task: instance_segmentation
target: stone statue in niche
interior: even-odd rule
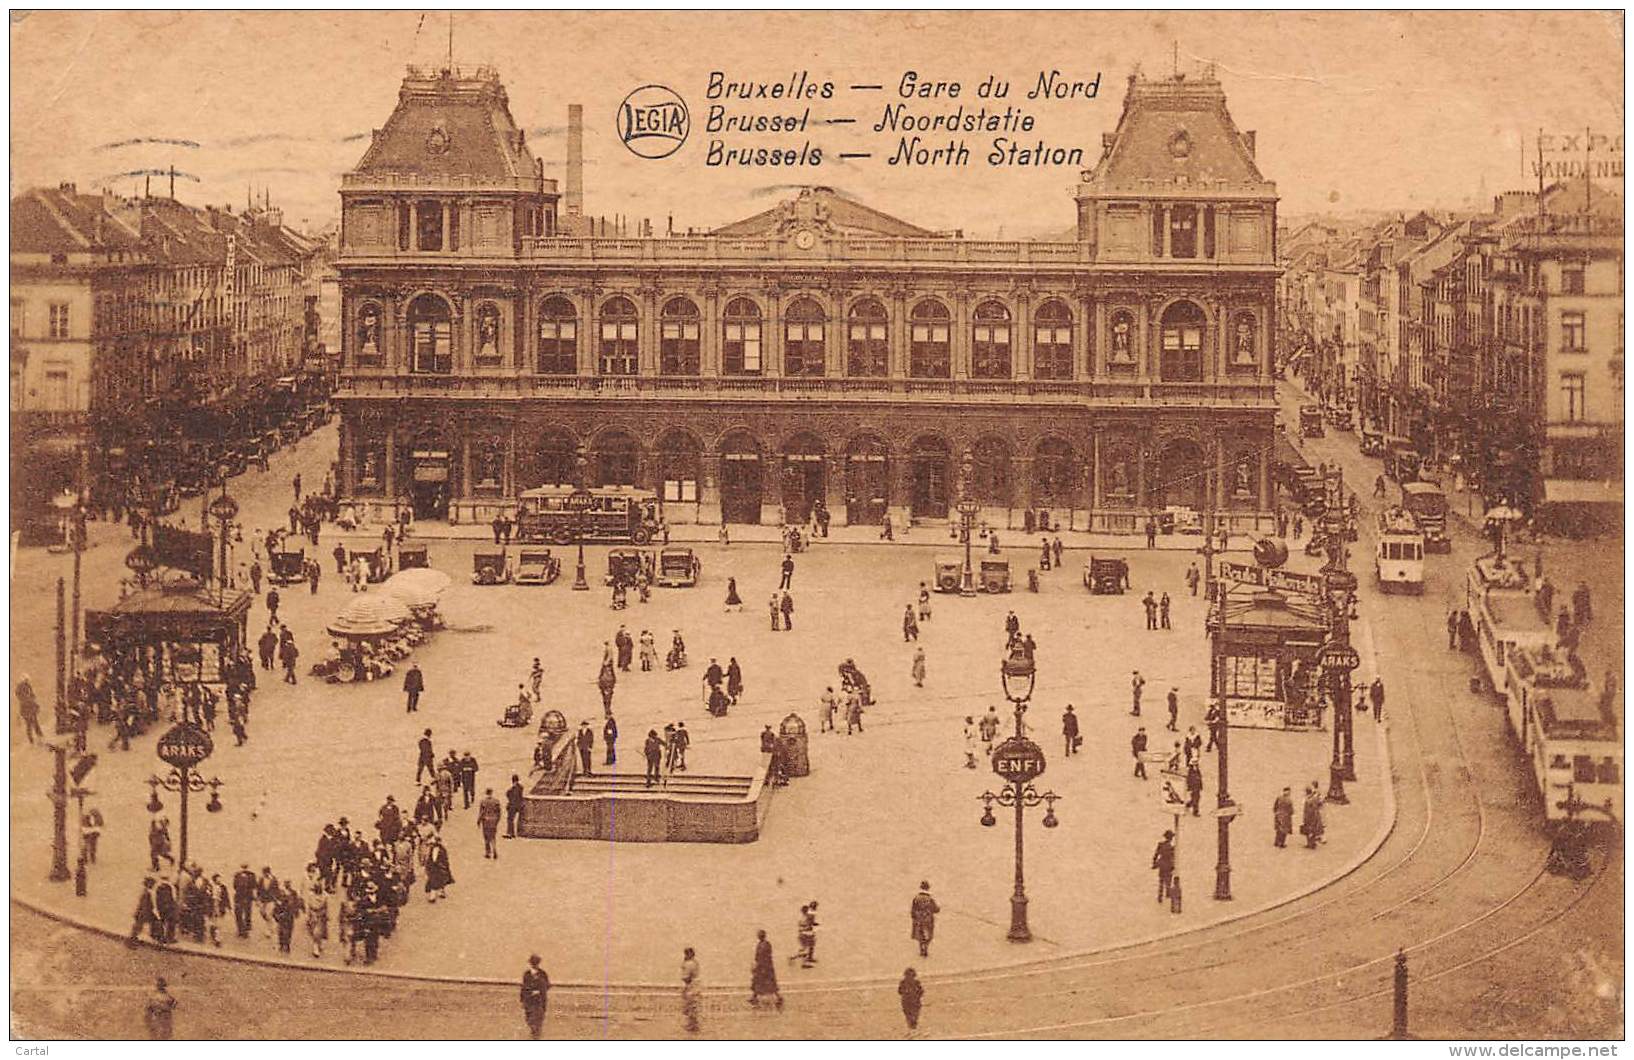
[[[1252,494],[1252,470],[1249,462],[1245,459],[1238,462],[1235,467],[1234,478],[1234,492],[1236,496],[1245,497]]]
[[[371,483],[379,481],[379,461],[377,452],[373,449],[365,451],[362,455],[362,466],[360,477],[362,481]]]
[[[1256,361],[1253,320],[1249,317],[1239,317],[1236,324],[1233,363],[1240,366],[1253,365]]]
[[[1120,313],[1113,318],[1111,329],[1112,333],[1111,364],[1132,364],[1134,360],[1132,349],[1132,338],[1133,324],[1129,315]]]
[[[380,323],[378,310],[371,304],[364,309],[359,331],[360,343],[360,353],[364,355],[375,356],[379,354],[379,345]]]
[[[496,358],[500,355],[497,346],[499,331],[498,309],[491,305],[484,305],[478,313],[478,356],[482,358]]]
[[[1128,460],[1120,457],[1113,460],[1109,469],[1109,494],[1117,496],[1126,496],[1131,495]]]

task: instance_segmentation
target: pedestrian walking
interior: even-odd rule
[[[1171,688],[1167,695],[1168,721],[1166,728],[1170,731],[1178,731],[1177,723],[1179,710],[1178,688]]]
[[[736,586],[735,577],[728,577],[725,610],[730,611],[735,609],[741,612],[743,602]]]
[[[699,1033],[700,1028],[699,1016],[701,1007],[700,998],[701,973],[695,950],[691,947],[685,947],[681,967],[681,1004],[686,1032],[693,1034]]]
[[[605,658],[598,677],[598,686],[602,699],[605,715],[611,715],[611,705],[617,681],[616,675],[611,658]]]
[[[781,611],[779,593],[773,592],[770,597],[769,602],[770,619],[772,631],[780,631]]]
[[[922,1007],[924,989],[913,967],[908,967],[898,985],[898,992],[907,1027],[910,1032],[916,1031]]]
[[[922,646],[918,646],[915,650],[912,663],[911,672],[916,687],[923,687],[926,675],[926,655]]]
[[[1368,693],[1372,708],[1374,719],[1376,723],[1382,722],[1382,712],[1385,700],[1385,689],[1381,677],[1376,676],[1369,688]]]
[[[748,1003],[753,1007],[759,1007],[761,997],[769,997],[775,998],[775,1005],[778,1010],[782,1010],[784,1002],[777,981],[772,947],[763,928],[757,931],[757,941],[751,974],[751,995]]]
[[[300,652],[292,636],[280,640],[279,657],[284,670],[284,682],[293,685],[297,683],[296,670]]]
[[[251,563],[249,570],[249,574],[252,591],[255,595],[259,595],[261,590],[260,588],[264,572],[258,560]]]
[[[1186,574],[1186,582],[1190,591],[1190,595],[1194,597],[1198,596],[1198,587],[1201,580],[1201,576],[1195,563],[1192,563],[1189,567]]]
[[[1145,756],[1148,745],[1148,738],[1144,727],[1140,727],[1131,738],[1131,748],[1134,761],[1134,769],[1133,776],[1140,779],[1147,779],[1147,772],[1145,766]]]
[[[726,693],[731,704],[735,706],[744,690],[744,681],[741,666],[734,656],[729,658],[729,662],[725,673],[726,687]]]
[[[32,745],[37,737],[44,739],[44,733],[39,721],[41,705],[27,673],[20,675],[16,688],[19,716],[23,724],[27,741]]]
[[[1200,802],[1204,784],[1203,778],[1200,766],[1197,762],[1193,762],[1187,767],[1186,778],[1186,783],[1188,798],[1186,806],[1194,817],[1200,816]]]
[[[498,827],[502,812],[500,803],[494,796],[493,788],[488,788],[478,807],[477,822],[483,838],[485,858],[498,859],[498,854],[496,842]]]
[[[1155,548],[1155,542],[1157,534],[1157,525],[1154,519],[1148,517],[1145,523],[1145,528],[1146,547],[1149,549]]]
[[[1592,606],[1591,591],[1586,581],[1580,581],[1573,593],[1573,624],[1580,627],[1592,620]]]
[[[476,799],[476,779],[479,769],[478,760],[467,750],[458,761],[459,776],[463,794],[463,808],[470,808]]]
[[[426,874],[424,886],[428,903],[447,898],[446,888],[456,881],[452,876],[448,851],[439,837],[434,835],[429,841],[425,866]]]
[[[979,723],[980,734],[984,747],[984,753],[990,756],[1000,727],[1000,720],[994,706],[990,705],[987,713],[983,715]]]
[[[603,741],[605,753],[604,758],[604,765],[616,765],[616,743],[618,736],[618,728],[615,718],[609,713],[604,721],[603,734]]]
[[[863,731],[862,719],[863,715],[863,708],[861,694],[853,688],[848,694],[847,703],[847,735]]]
[[[405,675],[403,686],[406,696],[406,712],[417,712],[419,699],[424,689],[424,681],[423,674],[417,662],[411,664]]]
[[[634,650],[634,642],[624,626],[620,625],[615,635],[614,642],[616,650],[618,670],[626,673],[630,671]]]
[[[799,961],[802,968],[812,967],[818,961],[815,957],[816,930],[819,925],[816,916],[817,902],[811,902],[801,907],[800,918],[797,923],[797,932],[798,952],[789,959]]]
[[[306,914],[306,927],[314,958],[321,958],[323,954],[323,945],[329,936],[328,893],[320,882],[315,881],[303,900]]]
[[[1141,713],[1141,701],[1145,680],[1138,670],[1133,670],[1131,681],[1132,704],[1131,715],[1139,717]]]
[[[513,774],[511,778],[511,784],[506,793],[506,838],[515,838],[517,834],[517,829],[525,803],[525,793],[518,774]]]
[[[1050,540],[1046,537],[1041,540],[1040,567],[1040,571],[1047,571],[1052,569],[1052,553]]]
[[[306,560],[304,565],[310,589],[310,594],[315,595],[318,591],[321,575],[321,564],[315,559]]]
[[[939,906],[930,893],[929,881],[922,881],[918,892],[910,903],[910,916],[911,924],[910,937],[918,943],[920,957],[928,957],[930,943],[934,938],[935,920],[940,911]]]
[[[905,608],[903,622],[903,630],[904,642],[917,641],[919,631],[913,608],[911,604]]]
[[[1182,894],[1181,877],[1177,873],[1170,877],[1168,888],[1168,895],[1171,914],[1178,914],[1182,913]]]
[[[550,982],[548,975],[541,967],[541,956],[531,955],[522,977],[520,987],[520,998],[526,1024],[533,1039],[538,1040],[541,1036],[547,1009],[547,1001]]]
[[[1062,719],[1062,730],[1065,748],[1064,754],[1070,756],[1076,753],[1081,740],[1080,735],[1079,722],[1072,705],[1068,704],[1065,709]]]
[[[973,770],[977,768],[976,749],[979,738],[979,731],[973,717],[965,716],[963,730],[965,753],[965,767]]]
[[[1141,603],[1145,611],[1146,623],[1146,629],[1150,631],[1158,629],[1157,614],[1157,600],[1149,590],[1142,599]]]
[[[1323,841],[1324,825],[1322,817],[1322,798],[1319,785],[1314,782],[1306,791],[1303,807],[1300,833],[1305,836],[1307,849],[1315,849],[1319,842]]]
[[[1291,788],[1285,787],[1274,802],[1273,809],[1274,845],[1278,848],[1285,848],[1287,837],[1293,832],[1293,816],[1294,810],[1291,794]]]
[[[1160,625],[1161,629],[1167,630],[1172,628],[1170,615],[1171,607],[1171,598],[1165,590],[1161,595],[1159,602]]]
[[[918,622],[927,622],[931,616],[931,596],[926,582],[921,582],[919,587],[918,600]]]
[[[779,590],[787,590],[791,588],[792,576],[794,572],[795,565],[791,555],[785,554],[781,566],[781,578],[779,586]]]
[[[269,588],[265,600],[269,615],[269,621],[276,620],[281,598],[276,588]]]
[[[154,992],[147,998],[144,1007],[144,1019],[150,1040],[172,1040],[174,1029],[174,1016],[177,1005],[177,999],[169,993],[166,979],[160,977],[156,979]]]
[[[793,631],[792,616],[794,612],[794,603],[790,592],[782,592],[780,606],[785,631]]]
[[[427,728],[418,742],[418,756],[415,783],[420,783],[422,775],[430,775],[434,780],[436,775],[436,766],[432,738],[432,730]]]
[[[1166,830],[1154,851],[1151,867],[1157,872],[1157,900],[1161,903],[1167,898],[1170,884],[1174,874],[1176,855],[1174,842],[1175,834],[1172,830]]]
[[[1055,565],[1058,569],[1062,566],[1063,546],[1060,536],[1056,536],[1053,541],[1053,552]]]
[[[827,731],[836,731],[835,718],[839,705],[839,700],[831,686],[827,686],[824,693],[820,698],[821,713],[820,732]]]

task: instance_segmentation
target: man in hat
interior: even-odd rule
[[[526,1022],[532,1038],[540,1039],[547,1006],[547,997],[550,984],[548,974],[541,968],[541,959],[537,954],[529,957],[529,966],[521,977],[520,998]]]
[[[594,747],[594,734],[589,725],[588,721],[582,721],[575,738],[578,746],[581,764],[581,772],[587,776],[593,775],[592,760],[592,755]]]
[[[1065,749],[1064,754],[1070,756],[1076,752],[1079,738],[1079,722],[1072,705],[1068,704],[1065,709],[1062,720]]]
[[[177,1003],[175,997],[168,992],[167,980],[160,976],[156,981],[154,993],[147,999],[144,1008],[144,1017],[149,1036],[153,1040],[171,1040],[173,1036],[173,1025],[174,1013]]]
[[[1165,830],[1162,840],[1157,844],[1152,860],[1152,868],[1157,871],[1158,881],[1157,899],[1160,903],[1168,897],[1170,882],[1174,873],[1176,858],[1174,839],[1175,833],[1171,830]]]
[[[403,688],[406,694],[407,712],[417,712],[420,697],[425,688],[423,675],[418,663],[414,662],[410,666],[404,678]]]
[[[938,905],[931,895],[929,881],[922,881],[918,892],[913,899],[910,906],[911,928],[910,935],[918,944],[921,957],[928,957],[928,950],[934,934],[935,919],[940,910]]]
[[[501,814],[501,807],[493,792],[493,788],[488,788],[478,807],[477,822],[484,841],[484,858],[498,859],[496,844],[497,832]]]
[[[518,774],[513,774],[511,784],[506,793],[506,838],[512,838],[516,837],[518,825],[524,805],[525,792]]]
[[[1290,787],[1284,787],[1279,797],[1274,801],[1273,810],[1274,836],[1274,845],[1279,848],[1285,848],[1287,837],[1293,832],[1293,816],[1294,810]]]
[[[432,730],[427,728],[418,743],[418,760],[415,783],[419,783],[423,774],[429,774],[434,780],[436,775],[436,765],[432,740]]]

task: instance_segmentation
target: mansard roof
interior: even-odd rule
[[[376,130],[371,144],[353,172],[357,176],[397,177],[406,175],[430,180],[463,178],[490,181],[530,179],[536,175],[536,162],[508,108],[508,99],[495,71],[480,67],[473,76],[446,69],[433,74],[411,68],[401,87],[397,106],[383,128]]]
[[[1253,137],[1238,130],[1227,109],[1224,89],[1210,70],[1197,78],[1180,75],[1152,81],[1137,74],[1131,75],[1117,128],[1103,140],[1104,152],[1096,167],[1085,178],[1092,189],[1111,194],[1191,193],[1209,189],[1274,196],[1275,188],[1259,171],[1254,159]]]
[[[832,235],[913,238],[937,238],[940,233],[925,229],[874,209],[843,195],[828,187],[804,187],[795,198],[789,199],[772,208],[713,230],[714,235],[736,237],[777,236],[802,227],[810,227]]]

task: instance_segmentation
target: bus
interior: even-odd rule
[[[1415,481],[1402,484],[1402,507],[1412,513],[1424,535],[1426,548],[1432,551],[1451,552],[1451,542],[1447,527],[1447,509],[1445,495],[1436,483],[1425,481]]]
[[[1422,593],[1424,586],[1424,557],[1425,537],[1413,515],[1404,508],[1392,507],[1378,513],[1375,572],[1380,591],[1390,591],[1397,588],[1414,593]]]
[[[582,539],[587,542],[628,542],[641,547],[647,544],[663,529],[656,492],[628,487],[601,487],[581,491],[569,486],[544,486],[523,492],[519,499],[515,530],[516,540],[522,543],[567,545],[576,542],[582,529]]]

